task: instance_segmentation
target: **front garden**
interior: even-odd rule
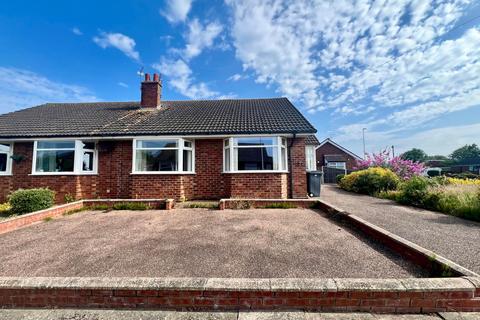
[[[424,177],[420,174],[425,170],[421,163],[402,159],[398,157],[390,158],[386,151],[372,156],[358,163],[358,170],[347,175],[338,177],[340,187],[348,191],[389,199],[405,205],[410,205],[440,212],[480,222],[480,179],[463,179],[440,176],[432,178]]]

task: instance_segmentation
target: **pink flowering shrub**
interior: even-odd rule
[[[413,177],[421,175],[425,168],[422,163],[416,162],[409,160],[405,160],[397,156],[392,158],[387,150],[385,150],[377,154],[366,155],[366,159],[362,160],[358,160],[356,164],[355,170],[359,170],[368,168],[373,167],[378,167],[387,168],[391,170],[399,176],[403,180],[408,180]]]

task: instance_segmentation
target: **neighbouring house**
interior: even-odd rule
[[[161,100],[162,83],[156,73],[151,81],[148,73],[141,85],[141,102],[50,103],[6,114],[0,116],[0,201],[4,201],[9,193],[20,188],[47,187],[57,192],[57,202],[63,202],[66,197],[85,198],[171,198],[178,199],[261,198],[303,198],[307,197],[306,174],[306,138],[317,131],[287,98],[168,101]]]
[[[327,138],[320,143],[317,147],[316,150],[317,170],[321,170],[325,167],[347,170],[349,171],[354,169],[357,160],[361,160],[361,158],[352,152],[343,147],[335,142],[329,138]]]

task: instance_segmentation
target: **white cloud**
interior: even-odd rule
[[[245,77],[240,74],[236,73],[238,74],[234,74],[227,79],[227,80],[232,81],[236,81],[234,82],[241,80],[245,78]]]
[[[80,86],[53,81],[39,74],[26,70],[9,67],[0,67],[0,107],[1,113],[6,112],[10,112],[22,108],[37,105],[48,102],[56,102],[95,101],[99,100],[87,88]]]
[[[76,35],[80,36],[84,34],[83,33],[79,28],[75,27],[70,30]]]
[[[140,57],[138,52],[135,49],[136,44],[135,40],[123,34],[119,33],[115,33],[101,32],[99,36],[94,36],[93,40],[97,45],[104,49],[108,47],[112,47],[117,49],[124,53],[128,57],[134,60],[139,61]]]
[[[122,87],[127,88],[129,87],[129,85],[123,82],[118,82],[117,84]]]
[[[166,8],[160,10],[160,14],[164,16],[170,23],[176,23],[185,21],[191,8],[193,0],[166,0],[165,3]]]
[[[200,23],[198,19],[193,19],[188,25],[188,32],[186,38],[186,46],[183,52],[183,55],[186,60],[188,60],[199,55],[203,50],[212,46],[215,38],[220,34],[223,28],[219,23],[215,22],[209,23],[204,26]]]
[[[379,141],[397,137],[396,128],[414,128],[431,120],[451,113],[480,105],[480,29],[475,27],[449,34],[450,40],[445,35],[457,25],[463,22],[462,16],[468,11],[470,0],[437,1],[417,0],[400,0],[387,3],[383,0],[354,1],[266,0],[225,0],[233,13],[233,24],[231,30],[237,57],[246,69],[255,72],[257,82],[276,86],[280,94],[301,102],[310,114],[320,111],[328,112],[332,115],[355,116],[352,121],[369,124],[372,132],[378,132]],[[341,136],[346,135],[340,128],[337,133]],[[368,117],[368,121],[359,118]]]
[[[219,93],[211,90],[206,83],[202,82],[196,83],[189,66],[181,59],[174,60],[162,59],[160,63],[152,65],[152,67],[157,70],[163,75],[167,76],[169,78],[168,83],[179,92],[186,97],[193,99],[204,99],[218,97]]]

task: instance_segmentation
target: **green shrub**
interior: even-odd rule
[[[273,203],[265,205],[264,208],[269,209],[288,209],[297,208],[297,206],[291,203],[284,202],[281,202],[277,203]]]
[[[124,203],[117,203],[113,205],[113,209],[116,210],[147,210],[151,208],[146,204],[141,202],[126,202]]]
[[[189,208],[195,208],[212,209],[217,209],[219,208],[219,204],[217,203],[199,202],[195,203],[187,204],[186,207]]]
[[[400,181],[399,177],[389,169],[377,167],[372,167],[370,168],[353,172],[343,177],[340,181],[340,187],[348,191],[370,195],[374,195],[384,191],[395,190]]]
[[[404,204],[418,206],[422,206],[426,197],[428,193],[428,188],[432,185],[432,181],[426,178],[422,177],[415,176],[401,184],[397,200],[399,203]]]
[[[12,193],[9,197],[9,202],[12,208],[12,212],[16,214],[23,214],[32,212],[48,208],[54,205],[55,192],[50,190],[46,188],[38,188],[36,189],[20,189]]]
[[[64,195],[64,202],[66,203],[70,203],[75,201],[75,197],[70,194],[71,193],[68,193]]]
[[[447,186],[439,186],[431,188],[430,193],[436,195],[436,200],[432,209],[452,215],[461,217],[472,220],[480,221],[480,190],[477,186],[459,185],[451,185]]]
[[[343,178],[345,175],[346,174],[339,174],[336,176],[336,180],[337,184],[340,184],[340,182]]]
[[[400,192],[397,190],[388,190],[386,191],[382,191],[376,194],[377,197],[384,199],[390,200],[397,201]]]

